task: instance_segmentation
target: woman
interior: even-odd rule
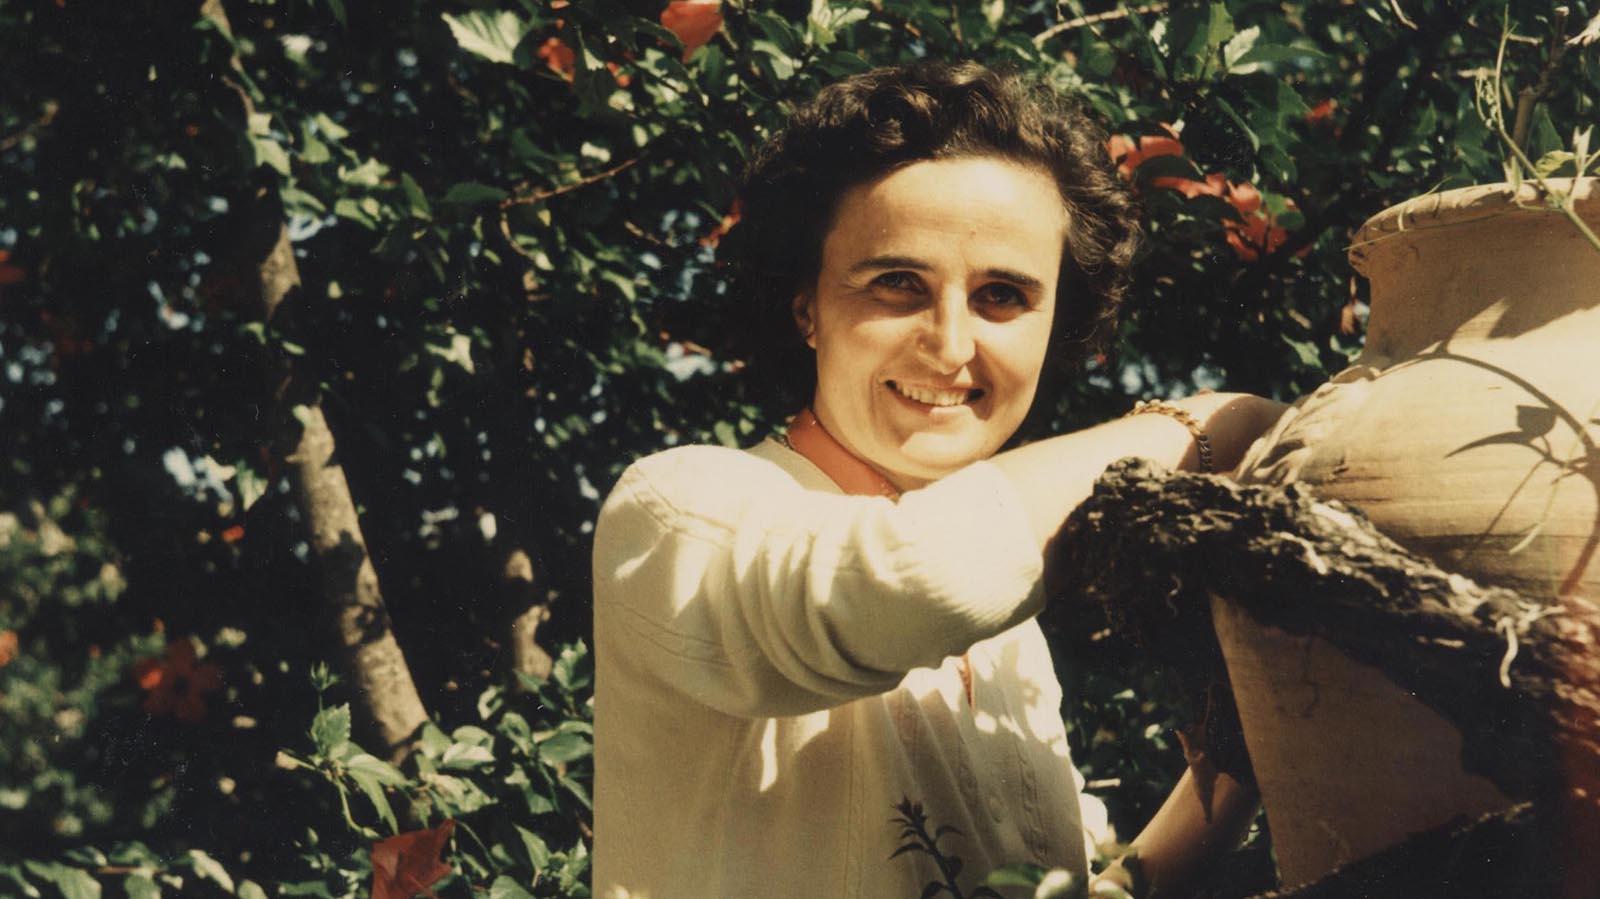
[[[596,895],[648,897],[915,897],[941,875],[923,853],[892,855],[903,840],[893,807],[909,798],[946,832],[939,848],[964,860],[963,892],[998,864],[1028,861],[1086,873],[1074,780],[1050,655],[1037,626],[1043,546],[1108,462],[1137,453],[1173,466],[1228,468],[1281,407],[1249,396],[1211,394],[998,454],[1029,412],[1046,365],[1086,351],[1110,328],[1139,235],[1130,199],[1105,160],[1104,135],[1076,108],[1027,83],[972,65],[919,64],[858,75],[822,90],[754,160],[741,196],[745,218],[729,238],[742,296],[772,323],[770,348],[752,359],[753,376],[792,386],[804,406],[783,437],[745,451],[703,446],[675,448],[635,463],[610,494],[597,524],[595,557],[596,725]],[[1140,856],[1157,885],[1186,877],[1201,844],[1224,842],[1253,808],[1253,798],[1226,794],[1208,812],[1183,784]]]

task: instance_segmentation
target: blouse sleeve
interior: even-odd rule
[[[742,451],[698,446],[674,449],[642,460],[627,471],[608,498],[597,522],[594,559],[597,647],[623,668],[729,715],[759,717],[801,714],[893,688],[911,668],[933,666],[981,640],[1009,629],[1040,610],[1040,552],[1013,486],[995,467],[979,462],[895,502],[881,497],[845,496],[805,489],[774,464]]]

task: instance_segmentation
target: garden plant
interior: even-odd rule
[[[384,0],[0,0],[0,486],[0,895],[86,899],[102,896],[587,896],[592,760],[588,544],[600,499],[631,460],[674,443],[752,444],[789,412],[763,405],[737,341],[740,297],[729,293],[716,251],[739,227],[733,189],[747,157],[795,105],[838,76],[917,58],[968,59],[1027,73],[1091,106],[1113,132],[1106,153],[1142,200],[1148,239],[1115,342],[1042,402],[1025,428],[1033,436],[1095,424],[1139,399],[1220,386],[1290,399],[1312,389],[1360,349],[1367,290],[1345,260],[1353,231],[1371,214],[1413,195],[1480,182],[1588,174],[1594,167],[1600,7],[1479,0],[1103,3],[1074,0]],[[1059,652],[1075,758],[1119,835],[1132,837],[1183,768],[1178,709],[1147,658]],[[1215,896],[1267,886],[1270,866],[1260,837],[1218,875]],[[909,800],[882,815],[926,825],[920,850],[938,854],[937,827]],[[994,881],[1036,882],[1046,874],[1018,867]]]

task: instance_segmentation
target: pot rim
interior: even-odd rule
[[[1483,184],[1417,196],[1390,207],[1369,218],[1352,238],[1348,251],[1349,262],[1363,276],[1367,276],[1369,263],[1376,257],[1408,243],[1411,238],[1440,229],[1475,224],[1493,219],[1513,217],[1519,221],[1539,216],[1559,214],[1548,205],[1549,194],[1537,181],[1526,180],[1515,191],[1509,183]],[[1600,227],[1600,177],[1589,176],[1582,178],[1548,178],[1543,181],[1555,191],[1573,194],[1575,212],[1592,227]]]

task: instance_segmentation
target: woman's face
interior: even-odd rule
[[[1068,214],[1052,178],[1042,170],[990,156],[918,162],[843,193],[825,241],[816,289],[796,299],[796,319],[817,355],[818,377],[813,410],[828,432],[903,490],[920,486],[994,453],[1018,428],[1034,398],[1055,312],[1057,282]]]

